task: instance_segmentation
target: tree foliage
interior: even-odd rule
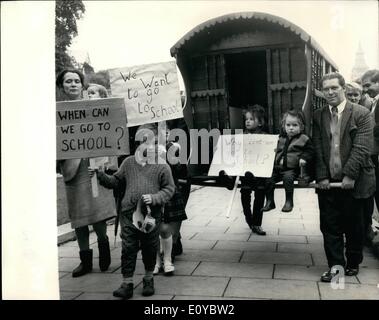
[[[56,73],[58,73],[65,68],[74,67],[75,62],[67,53],[67,49],[71,44],[74,37],[78,35],[77,24],[76,22],[81,18],[85,12],[85,7],[82,1],[75,0],[71,0],[67,1],[57,0],[55,9],[56,13],[55,22],[55,34],[56,38],[55,47],[55,51]]]
[[[95,73],[88,74],[86,75],[88,84],[89,83],[94,83],[99,84],[104,86],[105,88],[110,89],[110,81],[108,72],[106,70],[102,70]]]

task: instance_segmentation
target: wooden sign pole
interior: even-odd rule
[[[95,171],[93,178],[92,176],[91,180],[92,190],[92,194],[94,198],[98,197],[98,188],[97,175]],[[90,159],[90,165],[93,169],[96,165],[95,159],[91,158]]]
[[[239,176],[237,176],[235,182],[232,194],[227,210],[226,217],[229,218],[230,216],[230,214],[234,200],[236,192],[238,188],[239,178]]]

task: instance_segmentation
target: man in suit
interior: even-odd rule
[[[379,163],[378,159],[379,155],[379,109],[378,105],[379,95],[379,70],[369,70],[363,74],[361,80],[364,93],[368,95],[372,100],[371,115],[374,122],[374,145],[372,157],[372,160],[375,166],[376,185],[377,189],[375,196],[375,200],[377,208],[379,208]],[[372,243],[372,241],[375,236],[375,234],[372,228],[372,215],[374,210],[374,206],[372,202],[372,208],[365,216],[365,222],[364,220],[365,228],[365,242],[369,247]]]
[[[341,266],[345,268],[345,275],[352,276],[359,273],[359,265],[363,259],[363,210],[365,201],[375,192],[375,182],[374,167],[370,157],[372,149],[373,139],[372,132],[373,128],[369,110],[356,104],[346,101],[345,94],[345,79],[338,73],[325,74],[321,80],[323,92],[328,105],[315,111],[313,122],[313,137],[316,153],[316,180],[318,184],[317,190],[320,213],[320,227],[324,240],[324,248],[328,262],[329,270],[320,277],[322,282],[331,282],[338,272],[336,266]],[[341,188],[331,188],[331,182],[341,182]],[[344,234],[346,239],[346,260],[344,252]]]

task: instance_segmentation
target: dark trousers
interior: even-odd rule
[[[283,181],[283,184],[286,192],[291,192],[291,194],[294,190],[294,182],[297,175],[297,173],[295,169],[289,169],[285,170],[275,167],[273,171],[271,179],[267,179],[267,192],[274,191],[275,187],[275,184],[280,181]]]
[[[352,267],[358,266],[363,261],[363,254],[362,254],[364,234],[363,224],[364,214],[364,206],[366,199],[357,199],[353,198],[350,191],[338,189],[332,189],[328,190],[318,190],[318,199],[320,211],[320,227],[324,240],[324,247],[329,267],[336,265],[340,265],[345,266],[344,243],[344,234],[346,239],[345,248],[346,246],[346,254],[347,266]]]
[[[372,217],[374,210],[374,199],[376,204],[377,208],[379,208],[379,170],[378,155],[372,155],[371,158],[374,164],[375,168],[374,167],[375,172],[376,182],[376,191],[373,197],[368,198],[365,204],[364,215],[364,228],[365,236],[366,240],[371,241],[371,237],[373,236],[372,227]]]
[[[246,221],[250,225],[261,226],[263,214],[262,209],[264,204],[265,194],[265,190],[257,188],[254,192],[254,196],[253,213],[251,211],[251,195],[253,191],[253,188],[246,186],[241,186],[241,200]]]
[[[364,230],[364,234],[365,240],[373,240],[369,237],[372,237],[372,217],[374,209],[374,202],[375,196],[368,197],[370,198],[365,199],[364,208],[364,216],[363,220]]]
[[[376,183],[376,191],[374,196],[376,205],[379,210],[379,168],[378,155],[373,155],[371,158],[375,167],[375,171]],[[372,212],[371,215],[372,217]]]
[[[157,251],[159,247],[159,222],[156,226],[150,233],[143,233],[134,226],[132,220],[132,212],[123,212],[120,214],[121,236],[122,242],[121,265],[121,272],[124,277],[132,277],[135,270],[138,251],[141,243],[142,258],[146,271],[154,271],[156,260]]]
[[[82,226],[84,227],[75,228],[75,232],[77,237],[78,244],[81,251],[90,249],[89,238],[89,227],[87,226]],[[92,226],[97,236],[97,238],[99,243],[108,241],[107,232],[107,225],[105,220],[92,224]]]

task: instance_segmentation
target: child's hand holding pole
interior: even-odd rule
[[[142,195],[142,198],[143,202],[147,205],[152,204],[152,198],[151,194],[144,194],[146,195]]]

